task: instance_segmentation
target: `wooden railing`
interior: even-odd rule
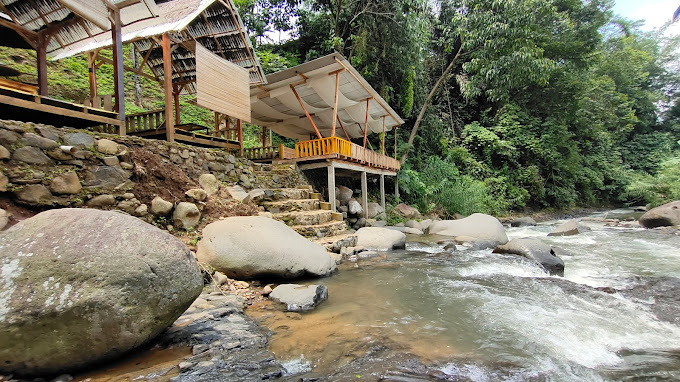
[[[274,146],[252,148],[248,148],[244,149],[244,156],[248,159],[253,160],[292,159],[296,158],[296,154],[295,150],[284,146],[282,143],[278,147]]]
[[[279,147],[279,159],[283,160],[286,159],[292,159],[296,158],[296,151],[297,150],[286,147],[281,144]]]
[[[389,169],[398,171],[400,168],[400,162],[393,158],[381,154],[338,137],[329,137],[315,140],[297,142],[295,152],[297,158],[301,158],[319,156],[324,156],[332,154],[337,154],[353,161],[357,161],[372,167]]]
[[[165,123],[165,117],[163,108],[158,110],[156,110],[138,113],[126,115],[125,121],[126,131],[129,133],[146,131],[159,129],[162,128]]]
[[[334,153],[346,156],[351,156],[351,147],[352,143],[339,137],[328,137],[314,140],[297,142],[295,147],[296,153],[296,157],[300,158],[305,157],[330,155]]]
[[[108,95],[98,95],[92,98],[87,98],[83,100],[82,104],[89,107],[106,110],[107,111],[114,111],[113,108],[115,101],[115,97],[110,94]]]

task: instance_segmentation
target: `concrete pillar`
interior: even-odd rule
[[[385,208],[385,178],[384,174],[381,174],[380,177],[380,200],[383,211]]]
[[[400,197],[399,191],[398,178],[399,177],[395,176],[395,197],[398,198]]]
[[[366,171],[362,171],[361,174],[361,194],[363,213],[363,217],[366,218],[368,217],[368,210],[367,203],[368,205],[367,184],[367,175]]]
[[[328,176],[328,188],[329,202],[331,206],[331,211],[336,211],[336,204],[335,181],[335,172],[334,163],[330,162],[327,168]]]

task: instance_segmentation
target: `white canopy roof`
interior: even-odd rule
[[[300,140],[306,140],[315,132],[291,86],[295,88],[305,109],[310,113],[323,138],[331,135],[335,97],[335,75],[339,70],[338,116],[350,138],[364,137],[363,131],[366,118],[366,108],[368,103],[368,134],[383,132],[383,125],[386,132],[404,123],[400,117],[349,63],[341,54],[335,53],[267,76],[268,85],[251,87],[251,107],[252,123],[266,127],[283,136]],[[336,126],[336,136],[346,138],[339,122]]]

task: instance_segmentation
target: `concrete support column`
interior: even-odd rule
[[[395,197],[399,198],[400,196],[399,191],[398,178],[399,177],[395,176]]]
[[[384,211],[385,207],[385,178],[384,174],[381,174],[380,177],[380,202],[383,209]]]
[[[335,170],[334,163],[330,162],[327,168],[328,176],[328,188],[329,202],[331,206],[331,211],[336,211],[336,204],[335,181]]]
[[[368,205],[367,184],[367,175],[366,171],[362,171],[361,174],[361,190],[362,196],[361,194],[363,213],[363,217],[366,218],[368,217],[368,208],[367,203]]]

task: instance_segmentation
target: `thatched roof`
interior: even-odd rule
[[[321,134],[325,137],[330,136],[333,120],[333,107],[335,100],[335,73],[342,70],[339,75],[338,108],[337,114],[350,138],[362,137],[366,118],[366,110],[368,104],[368,134],[388,131],[404,122],[399,116],[342,55],[335,53],[267,76],[268,85],[251,88],[251,107],[252,123],[266,127],[283,136],[296,139],[307,140],[314,131],[290,86],[295,88],[305,108],[311,115]],[[338,123],[335,135],[345,138],[344,133]]]
[[[110,31],[110,24],[108,20],[109,6],[120,8],[122,25],[126,25],[144,19],[156,17],[156,4],[151,0],[114,0],[110,1],[100,0],[0,0],[0,25],[16,32],[34,47],[37,46],[39,35],[50,37],[46,52],[51,56],[56,56],[66,54],[77,44],[94,36]],[[11,44],[9,35],[1,35],[0,40],[0,45],[7,45]]]
[[[175,0],[165,1],[159,0],[157,4],[160,17],[144,20],[125,26],[122,31],[122,39],[124,43],[132,42],[144,58],[148,55],[148,64],[154,75],[160,79],[164,77],[160,36],[165,33],[170,33],[173,41],[178,44],[172,54],[173,60],[173,83],[182,86],[185,93],[195,93],[195,78],[196,72],[194,52],[181,43],[195,40],[215,54],[248,70],[250,75],[250,83],[254,85],[264,83],[265,79],[264,73],[255,55],[252,45],[232,0]],[[112,44],[110,33],[103,33],[80,42],[70,51],[57,55],[56,58],[71,56],[75,54],[107,47]]]

